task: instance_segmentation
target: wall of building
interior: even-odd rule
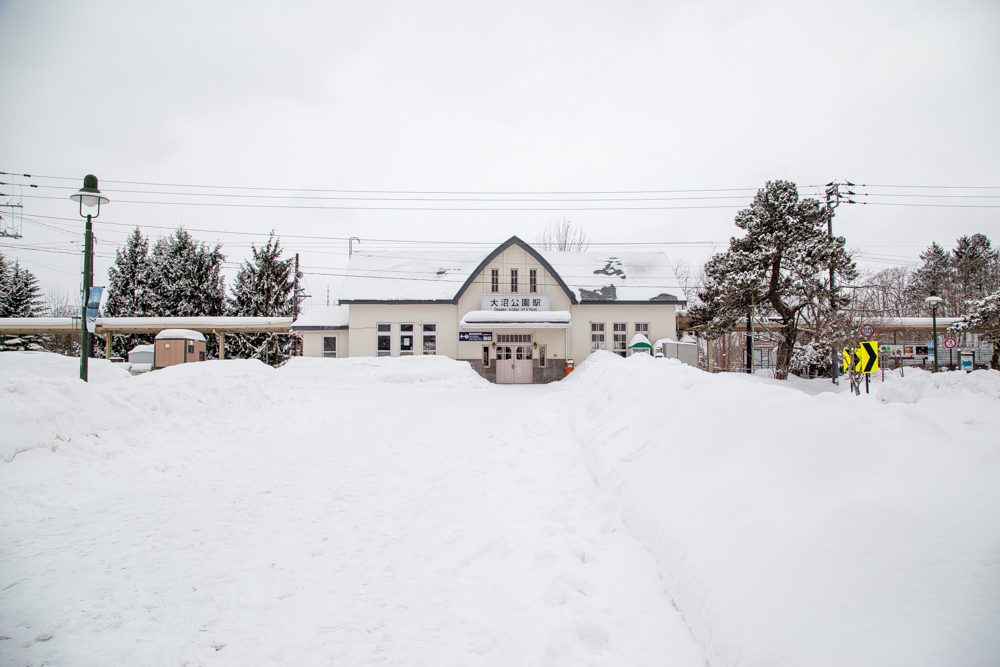
[[[635,322],[647,323],[651,326],[648,337],[651,342],[661,338],[677,339],[675,306],[664,304],[609,304],[587,304],[575,305],[571,307],[572,320],[570,357],[578,364],[591,353],[591,323],[605,323],[606,350],[613,351],[613,323],[627,323],[626,345],[635,334]]]
[[[454,359],[458,358],[458,319],[456,306],[451,304],[351,304],[349,333],[350,337],[350,356],[377,356],[377,323],[391,323],[391,356],[399,356],[400,323],[416,324],[414,334],[416,338],[415,354],[422,354],[422,336],[420,325],[427,323],[437,324],[437,353]]]
[[[338,338],[337,345],[337,358],[345,358],[350,356],[349,341],[349,330],[345,329],[337,329],[339,330],[317,331],[306,331],[300,332],[303,343],[303,356],[308,357],[323,357],[324,342],[323,339],[327,336],[335,336]]]

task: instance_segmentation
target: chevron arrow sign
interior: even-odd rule
[[[877,341],[866,341],[861,343],[860,347],[856,348],[852,351],[847,348],[843,348],[843,371],[848,372],[853,365],[855,373],[876,373],[879,369],[879,345]]]

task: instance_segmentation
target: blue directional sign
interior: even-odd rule
[[[459,340],[465,342],[465,341],[472,342],[492,342],[492,332],[459,332]]]

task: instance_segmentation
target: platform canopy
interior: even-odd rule
[[[569,311],[470,311],[461,319],[460,326],[464,329],[495,328],[510,329],[531,329],[554,328],[568,329],[571,325],[571,316]]]

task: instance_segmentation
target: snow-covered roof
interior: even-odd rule
[[[548,251],[540,253],[574,293],[578,301],[685,301],[686,297],[666,255],[661,252],[595,252]]]
[[[466,284],[485,268],[484,264],[512,245],[520,245],[547,265],[565,285],[575,302],[646,302],[650,301],[683,302],[686,297],[665,254],[660,252],[587,252],[541,251],[515,237],[490,251],[442,250],[410,252],[401,250],[356,252],[351,256],[340,295],[341,303],[372,301],[434,301],[455,302]]]
[[[310,308],[307,312],[299,316],[292,324],[292,331],[313,330],[323,330],[346,329],[349,324],[349,306],[322,306]]]
[[[129,354],[136,353],[144,353],[146,352],[151,353],[155,353],[155,346],[151,344],[141,344],[133,347],[129,352]]]
[[[464,315],[460,323],[461,328],[472,329],[482,327],[513,328],[566,328],[570,327],[571,314],[567,311],[470,311]]]
[[[652,347],[647,337],[643,334],[637,332],[629,344],[628,348],[633,348],[637,347],[648,348]]]
[[[405,300],[428,301],[452,301],[469,276],[486,257],[488,252],[450,250],[416,251],[389,250],[383,251],[354,252],[350,259],[339,297],[340,302],[363,301],[398,301]]]
[[[156,340],[174,340],[179,339],[197,341],[205,341],[205,335],[196,331],[185,329],[165,329],[157,334],[155,337]]]

